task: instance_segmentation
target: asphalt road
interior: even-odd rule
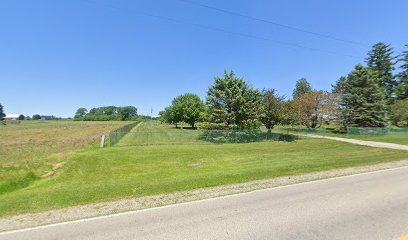
[[[43,240],[56,239],[135,239],[139,240],[146,239],[282,239],[328,239],[332,240],[337,239],[357,240],[368,239],[393,239],[408,233],[408,167],[401,168],[307,183],[258,191],[225,197],[115,215],[12,232],[0,234],[0,239],[39,239]]]

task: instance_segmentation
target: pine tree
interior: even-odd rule
[[[308,93],[312,92],[312,89],[309,83],[306,79],[307,78],[300,78],[296,83],[295,89],[293,91],[293,95],[292,93],[293,99],[300,97],[305,94]]]
[[[384,127],[387,125],[386,114],[386,107],[382,90],[378,85],[378,73],[370,68],[363,67],[362,65],[357,65],[353,71],[348,74],[347,78],[343,83],[343,91],[342,91],[340,104],[342,107],[342,122],[345,127]]]
[[[344,82],[346,79],[346,77],[342,76],[336,81],[335,85],[332,85],[332,93],[340,94],[342,92],[343,88]]]
[[[368,67],[372,69],[378,73],[378,82],[379,86],[383,89],[385,97],[386,104],[391,105],[395,100],[395,89],[397,85],[397,80],[396,82],[395,77],[392,72],[395,68],[395,59],[393,49],[388,45],[382,42],[380,42],[375,44],[369,52],[366,61]]]
[[[400,67],[402,71],[398,74],[398,78],[399,80],[398,85],[396,89],[396,96],[398,100],[408,99],[408,50],[407,50],[403,52],[399,60],[397,61],[402,62],[402,65]],[[406,45],[405,45],[408,49],[408,44]]]
[[[220,123],[229,126],[234,125],[239,128],[249,128],[255,125],[257,118],[261,95],[258,89],[253,89],[247,84],[243,78],[236,77],[233,71],[228,72],[224,71],[224,77],[215,77],[215,83],[209,87],[206,98],[209,112],[209,120],[213,123]]]
[[[3,120],[6,115],[5,114],[3,109],[3,105],[1,103],[0,105],[0,121]]]

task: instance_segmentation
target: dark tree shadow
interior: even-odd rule
[[[290,142],[294,141],[299,138],[294,135],[288,134],[267,132],[263,132],[260,130],[204,130],[199,136],[199,140],[201,140],[213,143],[244,143],[266,141],[281,141]]]

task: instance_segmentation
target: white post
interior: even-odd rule
[[[100,147],[101,148],[105,147],[104,146],[105,139],[105,135],[103,134],[101,138]]]

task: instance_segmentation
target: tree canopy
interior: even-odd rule
[[[194,129],[196,122],[202,119],[205,113],[206,109],[205,105],[198,95],[190,93],[186,93],[177,97],[172,100],[171,106],[168,107],[163,111],[159,113],[161,117],[162,121],[169,123],[176,124],[174,123],[184,122],[190,124]]]
[[[3,106],[0,102],[0,121],[3,120],[6,115],[5,115]]]
[[[408,99],[408,50],[405,50],[401,55],[398,61],[402,63],[400,67],[401,71],[397,76],[398,76],[398,84],[396,88],[396,97],[401,100],[404,99]],[[408,43],[406,46],[408,49]]]
[[[408,97],[407,99],[399,100],[396,101],[391,107],[391,112],[392,114],[391,119],[394,125],[399,126],[404,126],[408,127]]]
[[[380,42],[373,45],[372,49],[370,50],[366,59],[367,66],[373,70],[377,72],[378,76],[377,81],[380,87],[383,89],[386,103],[389,105],[393,103],[395,99],[395,87],[397,86],[397,82],[393,73],[395,69],[395,59],[393,49],[388,45],[382,42]]]
[[[308,93],[312,92],[312,89],[309,83],[306,79],[307,78],[300,78],[296,83],[296,85],[293,91],[293,95],[292,93],[293,99],[300,97],[305,94]]]
[[[275,89],[263,89],[261,97],[261,105],[259,119],[265,127],[269,130],[273,129],[276,125],[280,124],[284,124],[286,119],[287,113],[286,108],[286,104],[285,100],[283,96],[278,96]]]
[[[39,114],[35,114],[32,116],[32,120],[37,120],[41,119],[41,116]]]
[[[315,128],[320,127],[324,123],[329,123],[337,119],[337,99],[335,95],[326,91],[312,91],[296,98],[292,101],[298,113],[299,122],[309,128]]]
[[[383,91],[378,84],[378,73],[370,68],[364,67],[361,65],[357,65],[353,71],[348,74],[347,78],[344,82],[344,86],[341,98],[340,104],[342,107],[342,122],[344,126],[361,127],[384,127],[387,125],[386,112],[386,108]]]
[[[87,113],[88,112],[86,108],[79,108],[76,112],[74,118],[75,120],[84,119]]]
[[[236,77],[233,71],[228,72],[225,69],[223,77],[214,77],[214,84],[209,87],[207,94],[206,101],[209,108],[209,118],[210,122],[221,124],[224,124],[229,127],[246,128],[251,128],[256,125],[261,97],[260,90],[251,88],[242,77]]]
[[[86,108],[80,108],[75,112],[74,120],[97,121],[108,121],[112,120],[119,121],[123,121],[135,119],[137,116],[137,108],[133,106],[126,106],[122,107],[112,106],[104,106],[102,107],[92,108],[88,113]]]

